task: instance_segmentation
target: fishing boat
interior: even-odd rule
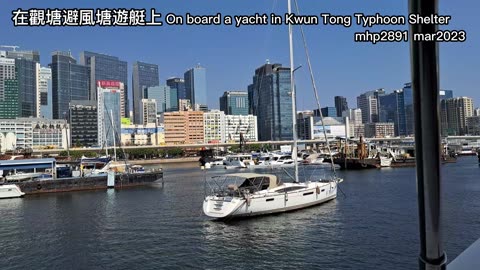
[[[240,154],[236,155],[228,155],[223,162],[225,169],[246,168],[249,166],[253,166],[254,164],[253,159],[251,154]]]
[[[222,219],[261,215],[284,212],[301,209],[326,202],[337,197],[337,187],[341,179],[335,176],[335,169],[332,161],[332,167],[334,174],[331,179],[320,179],[313,181],[309,181],[299,178],[298,169],[296,118],[296,106],[294,81],[293,42],[292,32],[293,26],[289,24],[290,70],[290,82],[292,102],[293,145],[292,152],[294,171],[293,182],[281,182],[277,176],[269,174],[254,174],[250,173],[234,174],[229,174],[225,176],[215,177],[212,185],[205,180],[205,186],[206,192],[210,191],[211,194],[205,197],[203,203],[203,212],[208,216],[213,218]],[[314,80],[312,79],[314,91],[317,103],[320,111],[320,105]],[[310,60],[306,49],[306,51],[311,77],[312,75]],[[288,13],[291,13],[291,0],[288,0]],[[324,135],[328,146],[329,145],[327,136],[324,128]],[[320,114],[321,119],[323,124],[323,116]]]

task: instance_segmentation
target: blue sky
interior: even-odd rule
[[[258,13],[271,13],[282,14],[286,12],[286,0],[234,0],[225,1],[203,0],[110,0],[52,1],[17,0],[4,2],[0,11],[0,45],[17,45],[26,50],[40,50],[42,66],[50,63],[50,52],[57,50],[70,50],[77,59],[82,49],[117,56],[128,62],[130,71],[132,63],[136,60],[159,64],[161,82],[172,76],[183,76],[184,71],[199,63],[207,68],[208,98],[210,107],[219,108],[218,99],[225,90],[246,90],[251,81],[255,69],[265,63],[266,59],[289,66],[287,26],[281,26],[207,26],[115,27],[95,27],[91,28],[69,27],[43,27],[39,28],[13,27],[11,11],[20,8],[155,8],[163,14],[171,12],[182,15],[188,12],[197,15],[215,14],[219,11],[223,15],[248,15]],[[305,27],[314,72],[320,95],[322,106],[333,106],[333,96],[338,95],[346,96],[350,107],[356,107],[356,96],[362,92],[384,87],[389,92],[402,87],[404,83],[410,81],[409,43],[387,43],[377,44],[352,42],[354,33],[367,29],[355,25],[351,27],[315,25]],[[441,88],[454,90],[454,95],[472,97],[477,107],[480,103],[480,58],[479,54],[480,34],[478,19],[479,2],[472,0],[440,1],[440,15],[452,15],[451,24],[440,29],[467,30],[467,41],[463,43],[440,44]],[[408,0],[331,0],[315,1],[299,0],[301,14],[317,15],[327,13],[342,15],[352,15],[356,13],[391,15],[408,15]],[[314,109],[315,105],[299,30],[295,28],[295,63],[304,67],[296,72],[298,92],[298,109]],[[406,26],[371,27],[370,31],[385,29],[407,29]],[[129,85],[132,78],[129,73]]]

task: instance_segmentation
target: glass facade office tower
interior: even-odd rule
[[[23,117],[36,117],[38,113],[37,108],[37,65],[40,61],[40,54],[36,51],[7,51],[7,57],[15,60],[15,64],[17,72],[17,77],[19,92],[19,99],[20,115]]]
[[[207,92],[206,69],[198,65],[193,68],[186,71],[184,75],[186,98],[190,100],[194,110],[201,110],[203,111],[208,110],[207,101]]]
[[[389,122],[394,123],[394,132],[395,136],[404,136],[408,135],[406,128],[406,117],[404,91],[402,90],[397,90],[392,93],[386,95],[380,96],[378,101],[379,105],[379,121],[383,123]]]
[[[133,65],[132,83],[133,85],[133,111],[134,123],[138,124],[142,124],[143,121],[142,116],[142,99],[147,98],[144,93],[148,87],[159,86],[159,74],[158,65],[141,62],[136,61]]]
[[[104,143],[99,143],[99,145],[113,146],[115,137],[115,144],[118,146],[120,142],[121,130],[121,114],[120,110],[121,98],[119,85],[122,83],[119,81],[117,86],[111,84],[110,81],[97,81],[97,94],[98,122],[98,141]]]
[[[227,115],[248,115],[248,93],[239,91],[226,91],[220,99],[220,111],[223,111]]]
[[[291,81],[290,74],[290,68],[284,67],[280,64],[270,64],[268,63],[256,69],[252,84],[248,86],[248,97],[250,114],[256,115],[259,124],[258,129],[259,141],[273,140],[277,141],[282,140],[293,140],[292,105],[291,93],[290,85]]]
[[[336,107],[323,107],[325,108],[321,108],[322,116],[325,117],[337,117],[337,111]],[[315,116],[319,117],[320,115],[318,111],[318,109],[314,110],[314,116]]]
[[[342,96],[335,96],[334,99],[337,117],[341,117],[343,112],[344,111],[348,110],[348,104],[346,98]]]
[[[72,56],[70,52],[61,52],[57,51],[57,52],[52,53],[52,62],[50,65],[52,72],[52,91],[53,119],[64,119],[68,114],[70,101],[75,100],[89,100],[89,82],[90,68],[82,65],[77,64],[76,60]]]
[[[5,58],[6,54],[4,52],[0,52],[0,119],[14,119],[20,116],[19,103],[19,91],[18,82],[16,78],[15,60]]]
[[[157,112],[160,113],[167,112],[178,111],[178,102],[177,93],[176,89],[173,89],[166,85],[161,86],[149,87],[145,90],[144,97],[147,99],[155,99],[157,103]]]
[[[362,123],[371,123],[378,122],[378,97],[385,94],[385,91],[382,89],[376,89],[378,90],[371,91],[364,93],[357,97],[357,107],[361,109],[362,113]]]
[[[91,146],[98,145],[98,129],[97,106],[97,102],[93,100],[82,100],[80,101],[72,101],[70,104],[70,117],[69,115],[70,123],[70,144],[75,147],[87,147]]]
[[[169,78],[171,79],[167,79],[166,83],[172,90],[175,89],[177,93],[177,102],[178,104],[178,99],[187,99],[187,95],[185,85],[185,80],[182,78]]]
[[[102,80],[119,81],[123,83],[124,87],[123,100],[121,105],[122,113],[122,117],[128,117],[130,109],[128,99],[128,71],[127,62],[121,60],[117,57],[86,51],[80,52],[80,58],[79,63],[90,68],[90,100],[96,100],[97,96],[97,81]]]
[[[454,98],[445,99],[441,101],[441,118],[442,136],[449,136],[453,135],[460,136],[466,135],[468,132],[467,119],[473,116],[474,112],[474,107],[472,98],[467,97],[458,97]]]
[[[37,62],[37,117],[42,118],[51,119],[53,118],[52,111],[52,73],[50,68],[42,67]]]

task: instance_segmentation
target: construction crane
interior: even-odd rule
[[[19,46],[3,45],[0,45],[1,48],[9,48],[13,50],[11,51],[16,51],[17,48],[19,48]]]

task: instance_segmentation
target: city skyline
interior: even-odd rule
[[[208,99],[210,108],[218,108],[217,98],[227,89],[244,89],[251,81],[251,70],[265,63],[266,59],[288,66],[287,30],[285,26],[243,26],[239,28],[227,26],[205,26],[125,27],[93,27],[89,28],[43,27],[32,28],[14,27],[11,21],[11,11],[18,8],[73,8],[71,3],[39,3],[32,1],[23,1],[19,3],[5,3],[5,7],[0,13],[1,33],[4,45],[21,45],[20,50],[39,50],[43,67],[49,64],[50,53],[56,50],[71,51],[77,60],[81,51],[90,51],[115,56],[127,62],[130,76],[133,62],[144,61],[159,65],[161,83],[173,76],[179,77],[189,68],[199,63],[208,69]],[[392,91],[400,88],[406,82],[410,81],[409,48],[408,43],[385,43],[373,45],[353,42],[353,33],[364,28],[326,25],[304,27],[311,50],[314,72],[319,90],[322,107],[333,106],[333,95],[346,96],[348,103],[353,104],[358,93],[380,88]],[[466,43],[441,43],[440,48],[440,88],[454,90],[457,96],[468,96],[480,101],[480,93],[474,90],[480,79],[475,76],[479,69],[479,57],[474,50],[474,45],[479,35],[473,24],[475,1],[469,3],[443,3],[439,13],[452,15],[451,23],[444,29],[466,29],[468,36]],[[269,1],[258,3],[252,1],[232,3],[221,5],[200,1],[187,5],[183,1],[172,3],[156,3],[155,9],[165,12],[204,14],[221,13],[225,15],[264,13],[284,13],[286,3],[279,1]],[[300,7],[304,14],[316,14],[322,12],[349,14],[357,12],[407,15],[407,3],[369,1],[343,1],[351,6],[339,8],[337,2],[317,3],[301,2]],[[299,28],[295,27],[295,63],[305,66],[296,72],[298,92],[298,110],[315,108],[299,34]],[[103,1],[103,7],[127,7],[123,2]],[[76,4],[79,8],[96,8],[98,4],[86,1]],[[139,1],[133,6],[153,7],[151,2]],[[374,27],[373,29],[392,29],[392,27]],[[236,63],[224,68],[226,61]],[[150,38],[153,42],[135,42]],[[101,39],[103,42],[91,42],[91,39]],[[173,42],[154,42],[157,40],[168,40]],[[129,100],[131,100],[131,89],[129,84]],[[202,40],[192,44],[191,40]],[[119,36],[124,42],[119,43]],[[62,34],[62,40],[57,39]]]

